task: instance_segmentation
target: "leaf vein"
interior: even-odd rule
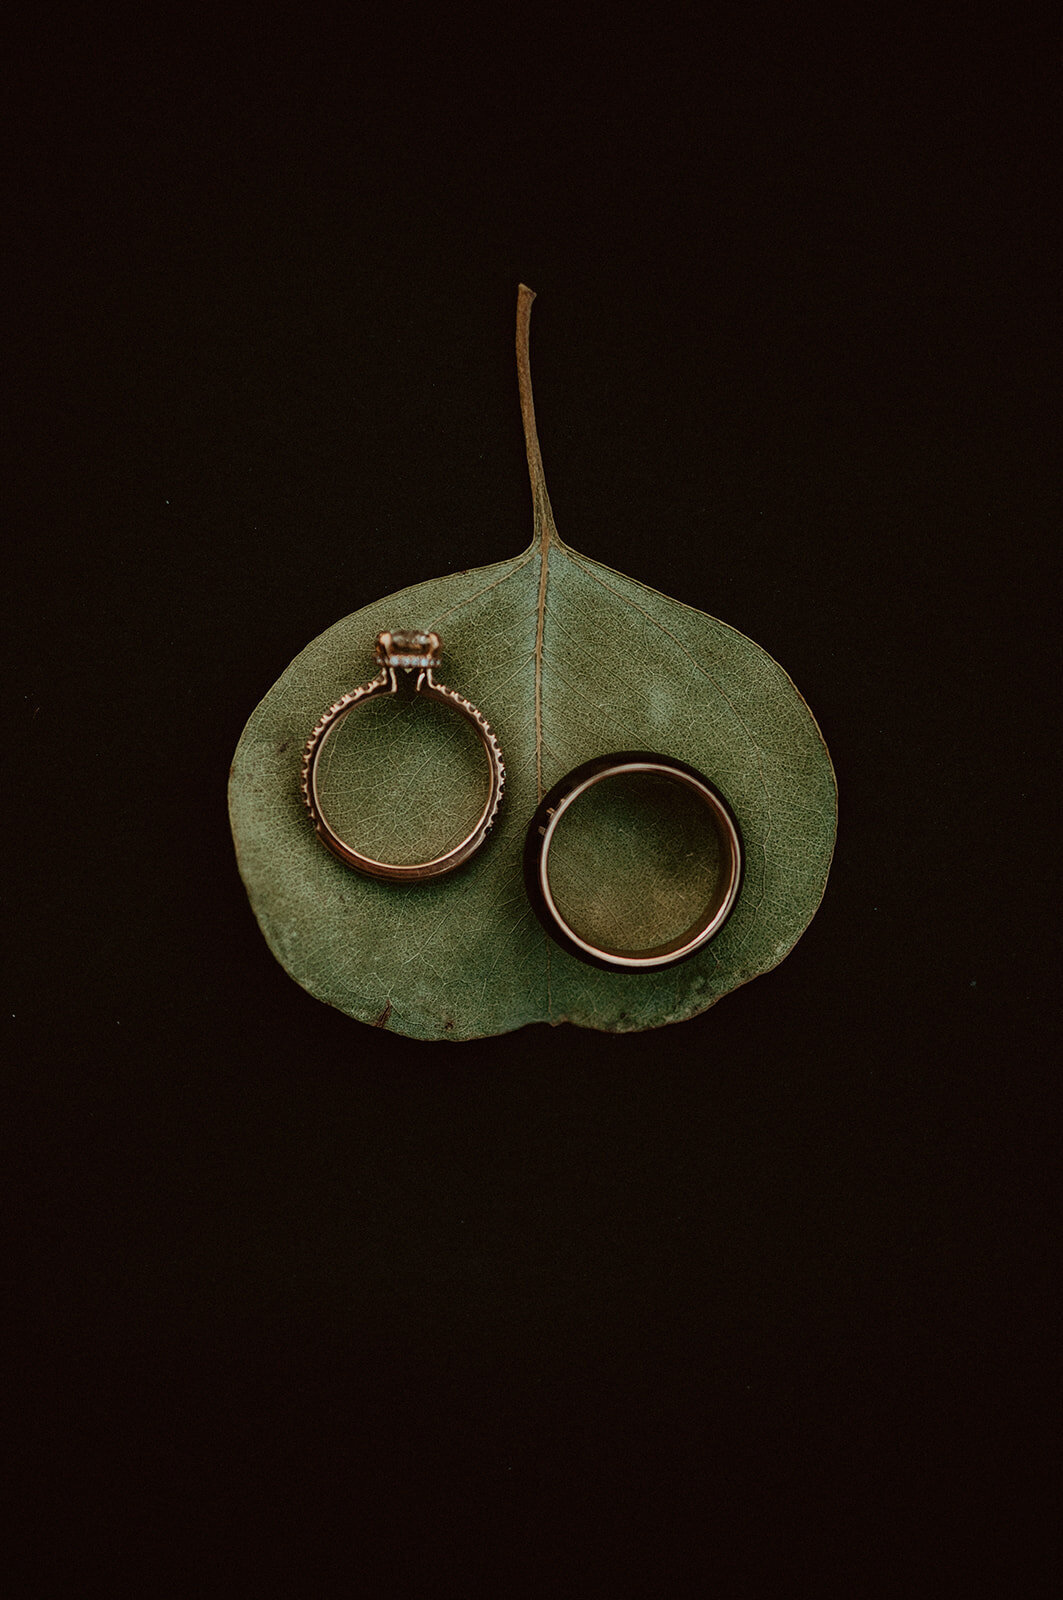
[[[744,733],[755,755],[758,778],[765,797],[765,812],[767,827],[760,841],[764,867],[761,894],[753,908],[754,917],[763,899],[763,884],[767,879],[767,841],[770,836],[773,824],[770,793],[764,772],[761,748],[744,718],[714,675],[697,660],[677,636],[646,609],[604,580],[576,551],[568,550],[570,557],[590,578],[640,614],[651,624],[671,639],[697,672],[706,678],[727,705]]]
[[[460,601],[434,618],[432,626],[436,627],[469,605],[510,579],[530,561],[533,553],[529,551],[522,558],[517,558],[507,571],[491,582]]]

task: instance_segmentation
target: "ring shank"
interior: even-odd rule
[[[398,694],[398,680],[394,670],[385,669],[371,682],[345,696],[331,706],[313,730],[304,752],[302,789],[304,801],[312,817],[320,841],[345,864],[369,876],[398,883],[437,878],[456,869],[475,853],[492,827],[502,797],[505,773],[497,738],[481,712],[466,699],[433,679],[431,668],[420,671],[415,684],[416,692],[457,712],[472,725],[488,758],[490,779],[487,797],[472,830],[450,850],[426,862],[407,864],[383,862],[364,855],[336,833],[326,817],[318,787],[318,769],[323,748],[353,710],[370,699]]]
[[[548,932],[573,955],[586,962],[612,970],[640,972],[674,965],[694,954],[719,932],[735,905],[741,885],[744,852],[737,824],[725,801],[703,775],[686,764],[648,752],[627,752],[599,758],[575,769],[546,795],[528,829],[525,850],[525,879],[531,901]],[[678,936],[651,948],[624,950],[596,945],[579,933],[559,908],[550,881],[550,851],[561,820],[589,789],[608,778],[646,774],[665,778],[690,789],[710,813],[721,847],[723,867],[704,909],[690,926]]]

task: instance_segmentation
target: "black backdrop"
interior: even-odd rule
[[[1046,390],[1053,40],[1002,26],[793,16],[798,7],[714,17],[689,6],[631,31],[615,18],[425,19],[159,24],[130,16],[53,21],[12,53],[15,154],[6,209],[14,250],[8,558],[9,1036],[13,1497],[29,1593],[176,1593],[893,1595],[1040,1592],[1049,1454],[1045,1206],[1053,802],[1045,766],[1053,634]],[[227,833],[225,777],[244,719],[293,655],[340,615],[416,580],[516,553],[531,531],[511,341],[518,278],[537,289],[532,348],[542,443],[559,530],[582,551],[731,622],[782,661],[820,719],[840,777],[840,842],[823,909],[785,964],[682,1027],[624,1038],[542,1027],[455,1047],[421,1045],[360,1026],[308,998],[272,960],[247,906]]]

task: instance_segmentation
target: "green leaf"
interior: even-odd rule
[[[353,1016],[420,1039],[469,1039],[548,1020],[616,1031],[644,1029],[688,1018],[783,959],[806,928],[822,898],[836,834],[836,789],[830,759],[815,720],[784,671],[757,645],[722,622],[588,559],[559,539],[545,488],[527,363],[531,291],[521,287],[518,305],[518,370],[534,506],[533,543],[517,558],[423,583],[365,607],[334,625],[301,652],[255,710],[238,744],[230,786],[230,812],[240,867],[258,921],[276,957],[306,990]],[[565,953],[541,930],[524,893],[521,859],[526,827],[542,794],[572,767],[595,756],[625,749],[658,750],[700,769],[723,792],[740,822],[747,860],[740,900],[721,933],[693,959],[675,967],[638,975],[598,970]],[[470,863],[444,879],[404,885],[363,877],[322,848],[300,800],[300,757],[309,732],[327,705],[375,674],[374,640],[387,628],[434,629],[444,640],[439,679],[481,708],[498,734],[507,766],[507,788],[497,828]],[[421,861],[458,840],[473,822],[486,788],[482,751],[464,719],[419,698],[371,702],[341,725],[323,778],[327,811],[342,833],[379,859]],[[623,928],[633,944],[659,942],[685,925],[704,899],[696,866],[705,851],[698,817],[610,784],[594,806],[575,807],[551,862],[565,906],[580,911],[586,931]]]

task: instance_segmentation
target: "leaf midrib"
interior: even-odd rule
[[[542,691],[543,643],[551,543],[563,544],[557,533],[546,485],[536,422],[530,366],[530,312],[536,293],[523,283],[518,286],[516,349],[520,403],[533,505],[533,535],[529,553],[536,553],[540,562],[535,643],[534,725],[537,801],[542,801],[544,790],[542,771]]]

